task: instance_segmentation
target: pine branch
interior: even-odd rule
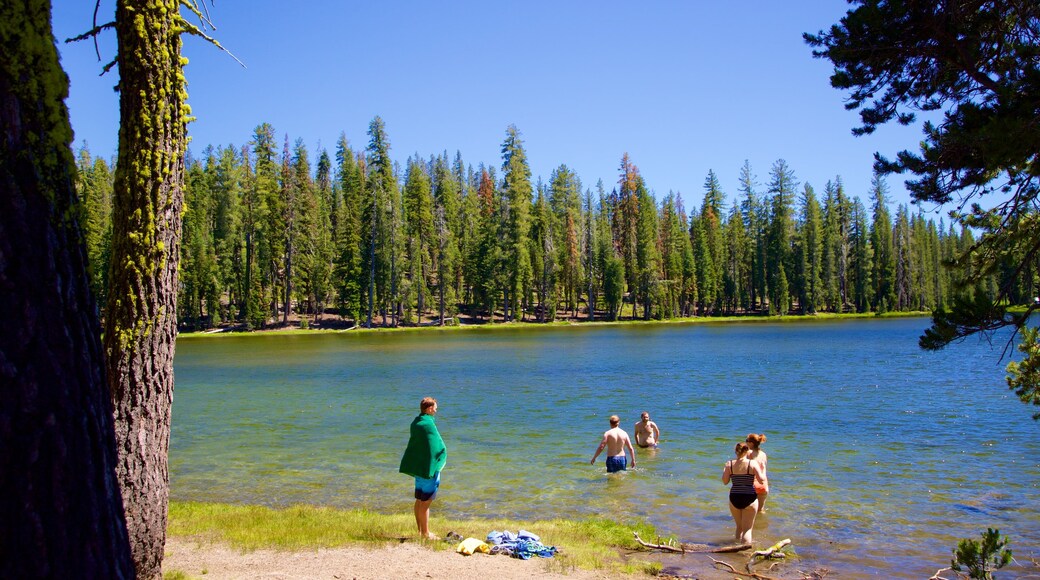
[[[203,24],[203,28],[208,25],[210,29],[217,30],[211,19],[209,14],[207,5],[203,2],[201,6],[197,0],[179,0],[181,6],[183,6],[196,15]],[[205,14],[201,11],[205,9]]]
[[[115,22],[109,22],[99,27],[97,24],[97,16],[100,6],[101,0],[97,0],[95,4],[92,21],[93,27],[90,31],[72,39],[66,39],[66,43],[76,42],[92,36],[94,42],[95,51],[99,62],[101,59],[99,48],[97,41],[97,35],[103,30],[109,28],[114,28]]]
[[[99,73],[99,76],[102,76],[109,72],[110,70],[118,64],[118,54],[117,57],[104,66],[101,73]],[[116,87],[115,90],[118,91],[118,87]]]
[[[107,29],[114,29],[116,24],[115,20],[101,25],[96,25],[86,32],[75,37],[66,39],[65,44],[81,41],[90,38],[94,38],[95,47],[98,58],[100,61],[100,56],[99,49],[97,45],[97,35],[101,32]]]
[[[198,27],[180,17],[180,23],[184,29],[184,32],[201,38],[216,47],[230,56],[244,68],[248,67],[232,53],[224,47],[214,38],[208,35]]]

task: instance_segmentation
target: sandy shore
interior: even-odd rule
[[[215,579],[309,579],[374,580],[392,579],[495,580],[554,579],[587,580],[619,577],[581,570],[560,570],[558,560],[535,558],[527,561],[496,555],[475,554],[467,557],[448,550],[436,551],[414,543],[391,545],[381,548],[350,547],[287,552],[267,550],[244,552],[218,544],[202,543],[189,539],[171,537],[167,539],[164,572],[180,571],[194,578]]]

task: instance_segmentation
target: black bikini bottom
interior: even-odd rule
[[[729,497],[731,504],[737,509],[745,509],[757,500],[757,494],[735,494],[731,493]]]

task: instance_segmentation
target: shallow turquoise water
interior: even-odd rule
[[[1006,386],[999,341],[992,348],[973,339],[939,353],[926,353],[915,347],[926,318],[793,324],[676,325],[413,333],[227,337],[178,341],[170,474],[173,499],[286,505],[304,503],[409,512],[412,481],[396,471],[420,398],[430,394],[439,400],[438,424],[450,453],[434,515],[540,518],[596,516],[647,521],[691,543],[727,543],[733,529],[720,472],[735,443],[751,432],[766,432],[772,490],[767,512],[756,524],[756,543],[764,545],[792,537],[805,569],[822,567],[843,578],[890,577],[925,578],[947,564],[958,538],[976,537],[988,526],[1009,534],[1017,559],[1040,558],[1040,516],[1035,508],[1040,476],[1040,426]],[[588,463],[613,412],[628,431],[645,409],[662,428],[662,448],[653,453],[638,451],[638,470],[608,478],[602,462]]]

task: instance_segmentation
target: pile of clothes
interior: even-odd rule
[[[504,554],[526,560],[536,555],[545,558],[553,557],[557,550],[555,546],[546,546],[541,543],[539,536],[524,530],[520,530],[515,534],[509,531],[492,531],[487,536],[487,543],[491,545],[490,554]]]

